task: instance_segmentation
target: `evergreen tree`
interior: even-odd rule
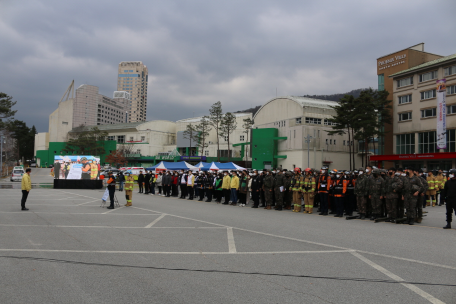
[[[228,145],[228,161],[232,160],[231,159],[230,150],[230,135],[236,128],[237,127],[236,116],[229,112],[227,112],[223,117],[221,124],[220,133],[220,137],[226,137]]]
[[[8,120],[12,119],[17,111],[13,111],[12,108],[17,102],[16,101],[12,101],[12,97],[2,92],[0,92],[0,130],[4,130],[7,126]]]
[[[104,146],[104,142],[108,134],[106,131],[102,131],[95,127],[87,130],[82,126],[75,129],[82,131],[73,134],[71,138],[67,141],[65,146],[62,152],[66,154],[74,154],[74,150],[78,155],[92,155],[99,156],[106,153]]]
[[[253,118],[252,120],[249,116],[248,118],[244,119],[243,118],[244,124],[241,126],[246,130],[242,132],[247,134],[247,135],[246,142],[249,142],[249,133],[250,133],[254,123]],[[246,155],[247,157],[249,156],[247,155]],[[249,158],[245,159],[248,160],[248,159]]]

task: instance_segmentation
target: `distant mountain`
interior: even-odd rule
[[[325,100],[336,101],[338,102],[340,99],[346,95],[353,95],[355,99],[356,98],[360,95],[361,91],[365,90],[367,89],[356,89],[349,92],[329,95],[304,95],[301,97],[306,97]],[[253,117],[255,115],[257,111],[261,108],[261,106],[258,106],[244,110],[235,112],[236,113],[252,113]]]

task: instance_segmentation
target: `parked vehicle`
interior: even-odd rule
[[[11,182],[16,181],[21,181],[22,179],[22,177],[25,173],[24,169],[21,167],[14,167],[13,171],[12,172],[11,178]]]

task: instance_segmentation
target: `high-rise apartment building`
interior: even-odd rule
[[[148,68],[140,61],[127,61],[119,63],[118,72],[117,91],[125,91],[131,94],[131,101],[127,108],[128,108],[128,122],[137,122],[146,121],[147,109],[147,97],[148,75]]]

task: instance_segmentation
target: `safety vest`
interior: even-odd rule
[[[322,175],[319,177],[318,186],[318,191],[321,193],[328,193],[331,184],[331,180],[330,176],[326,175]]]

